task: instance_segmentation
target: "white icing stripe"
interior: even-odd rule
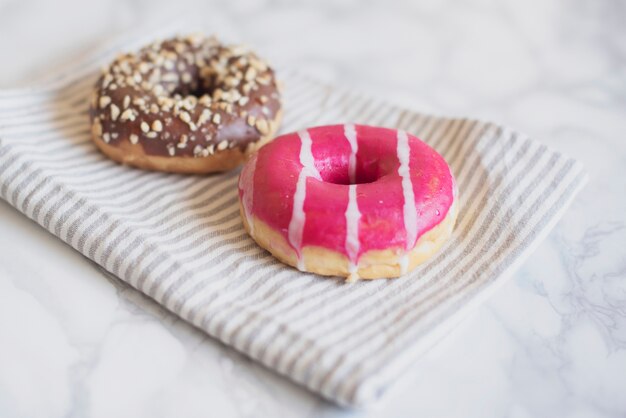
[[[408,252],[414,247],[417,236],[417,214],[409,164],[410,160],[410,148],[407,133],[398,129],[397,140],[397,155],[400,165],[398,172],[402,179],[402,185],[404,201],[403,212],[404,222],[406,233],[406,245],[405,250]],[[408,268],[408,257],[406,254],[400,262],[403,275]]]
[[[356,191],[357,185],[349,185],[349,194],[348,205],[345,213],[346,219],[346,239],[345,246],[349,261],[350,261],[350,268],[349,272],[352,274],[356,273],[357,269],[357,259],[360,246],[359,235],[359,222],[361,215],[358,208]]]
[[[344,127],[344,134],[348,141],[350,145],[351,149],[351,153],[349,159],[349,179],[351,184],[354,184],[356,181],[356,154],[358,150],[357,135],[355,127],[353,124],[346,124]]]
[[[239,188],[243,191],[242,202],[243,208],[249,228],[251,237],[254,237],[254,227],[252,215],[254,190],[254,177],[256,169],[257,155],[255,154],[248,163],[239,180]]]
[[[311,148],[312,146],[312,141],[308,131],[304,130],[298,133],[301,143],[301,147],[299,157],[300,162],[303,166],[299,174],[294,197],[292,215],[288,229],[288,238],[290,243],[297,253],[298,259],[298,264],[297,266],[299,270],[304,270],[303,260],[301,253],[302,238],[306,217],[304,210],[304,203],[306,195],[306,181],[308,177],[313,177],[321,180],[321,176],[315,166]]]
[[[307,176],[315,177],[317,179],[321,180],[321,176],[319,172],[315,166],[315,161],[312,152],[312,140],[307,130],[303,130],[298,132],[301,142],[301,147],[299,156],[300,162],[304,168],[302,170],[307,172]]]

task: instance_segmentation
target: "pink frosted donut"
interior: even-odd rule
[[[257,243],[285,263],[304,271],[325,275],[349,277],[349,280],[397,277],[412,269],[435,253],[451,235],[455,220],[455,182],[447,163],[439,154],[416,137],[399,130],[377,127],[347,124],[317,127],[280,136],[253,155],[242,170],[239,181],[240,208],[245,228]]]

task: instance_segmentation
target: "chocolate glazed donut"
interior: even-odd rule
[[[281,115],[280,94],[273,70],[253,53],[242,47],[225,47],[212,37],[189,36],[157,42],[142,49],[138,53],[121,55],[106,69],[96,83],[90,106],[93,139],[100,150],[115,161],[145,169],[182,173],[207,173],[232,169],[245,161],[247,155],[271,139],[278,128]]]

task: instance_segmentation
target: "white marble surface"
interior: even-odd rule
[[[115,32],[189,13],[199,18],[205,27],[232,41],[246,41],[277,62],[301,66],[318,77],[345,84],[419,110],[485,118],[509,124],[586,163],[591,181],[546,241],[508,283],[454,333],[416,365],[406,383],[380,409],[363,413],[341,410],[269,372],[185,324],[119,281],[107,277],[93,264],[0,201],[0,417],[290,417],[390,416],[555,417],[626,417],[626,71],[626,3],[617,0],[475,1],[321,1],[298,4],[286,1],[246,0],[218,3],[181,0],[87,1],[0,0],[0,88],[24,85],[44,74],[50,62],[60,62]]]

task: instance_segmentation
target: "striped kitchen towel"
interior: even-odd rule
[[[440,253],[402,279],[357,282],[353,284],[299,272],[278,262],[249,238],[242,226],[237,203],[237,171],[211,176],[185,176],[142,171],[117,165],[100,154],[91,142],[87,112],[88,98],[100,67],[110,61],[117,52],[136,48],[148,41],[148,37],[114,42],[70,65],[47,81],[31,88],[0,92],[0,196],[31,219],[98,264],[200,329],[261,363],[333,401],[346,406],[364,406],[379,400],[410,365],[511,272],[553,227],[587,179],[580,164],[519,133],[489,122],[424,115],[315,81],[288,70],[278,71],[286,86],[283,133],[319,124],[348,122],[396,127],[418,135],[446,157],[456,177],[460,194],[460,213],[453,237]]]

